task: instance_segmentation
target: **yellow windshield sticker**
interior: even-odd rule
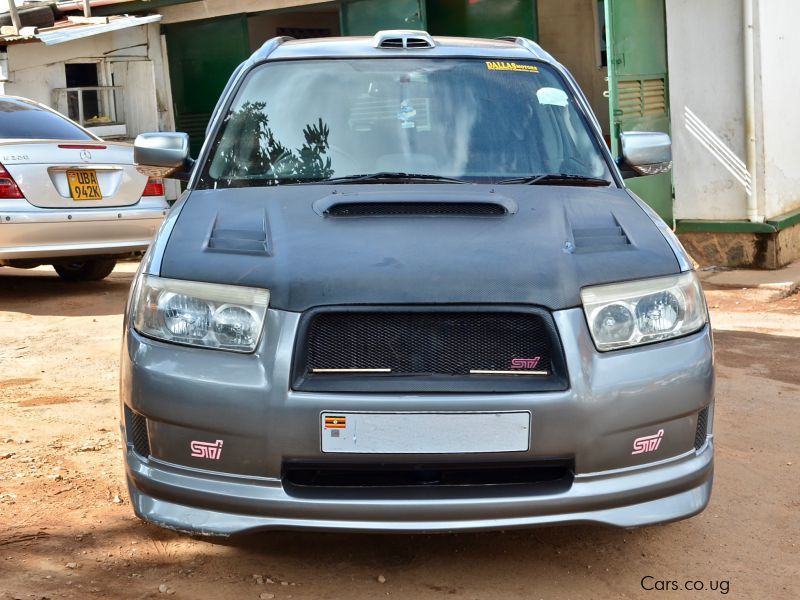
[[[539,71],[538,67],[531,65],[519,64],[514,62],[500,61],[486,61],[487,70],[504,71],[514,71],[536,73]]]

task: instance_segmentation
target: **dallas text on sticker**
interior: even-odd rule
[[[487,69],[491,70],[506,71],[517,71],[538,73],[538,67],[531,65],[519,64],[514,62],[498,61],[486,61]]]

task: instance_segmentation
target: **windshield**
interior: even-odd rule
[[[267,63],[251,71],[232,104],[200,178],[199,187],[223,187],[320,182],[330,179],[378,173],[430,175],[483,183],[546,174],[565,174],[611,180],[608,167],[571,92],[557,73],[547,65],[532,61],[502,62],[460,58],[456,59],[386,59],[310,60]]]

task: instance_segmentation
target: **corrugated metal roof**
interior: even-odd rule
[[[132,27],[158,22],[163,18],[160,14],[144,16],[125,16],[109,17],[107,23],[62,23],[50,28],[42,29],[31,35],[25,36],[16,35],[8,36],[0,36],[0,43],[5,44],[16,43],[28,41],[40,41],[47,45],[53,45]]]

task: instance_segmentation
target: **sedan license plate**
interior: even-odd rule
[[[96,172],[95,170],[67,170],[67,177],[71,196],[75,201],[94,200],[102,200],[102,193],[99,184]]]
[[[321,450],[327,453],[369,453],[414,454],[518,452],[528,451],[530,444],[531,414],[527,411],[465,413],[419,412],[388,413],[366,412],[326,412],[321,413]]]

